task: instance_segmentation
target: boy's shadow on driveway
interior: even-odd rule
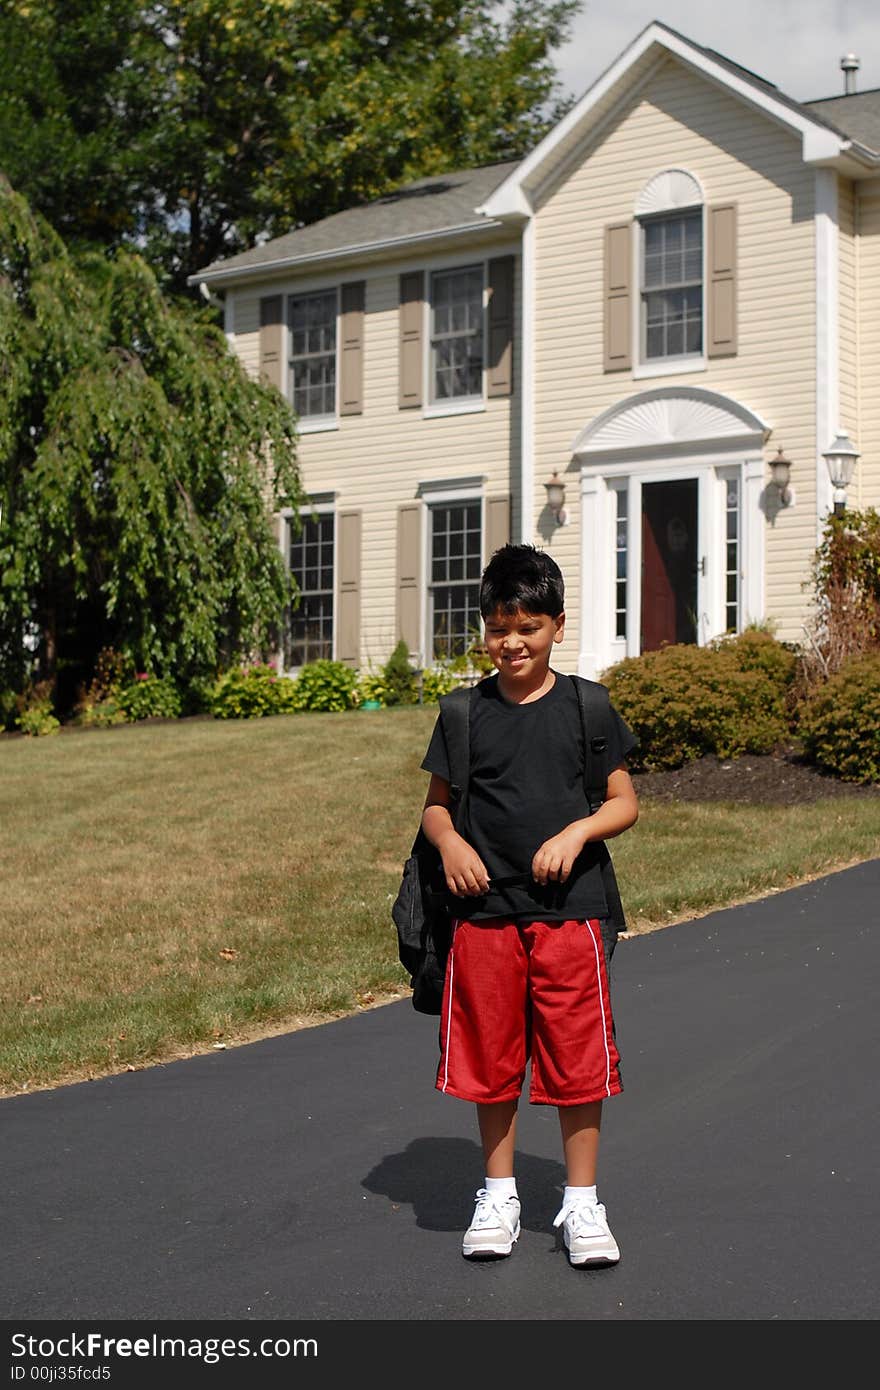
[[[458,1231],[464,1229],[471,1216],[471,1206],[477,1187],[482,1186],[483,1158],[479,1145],[473,1141],[459,1138],[422,1137],[413,1141],[404,1152],[388,1155],[365,1176],[362,1184],[369,1192],[388,1197],[393,1203],[412,1205],[418,1227],[436,1231]],[[523,1207],[522,1225],[526,1229],[547,1233],[561,1204],[565,1175],[564,1165],[560,1162],[517,1152],[517,1188]]]

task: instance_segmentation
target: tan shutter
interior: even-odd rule
[[[361,414],[363,409],[363,344],[365,297],[365,281],[347,283],[341,286],[341,335],[340,402],[340,414],[344,416]]]
[[[496,550],[510,542],[510,524],[511,502],[510,494],[486,497],[484,505],[485,522],[484,529],[484,554],[487,563]]]
[[[360,665],[361,567],[361,549],[362,515],[360,511],[338,512],[336,531],[337,551],[336,564],[337,580],[336,659],[354,667]]]
[[[632,222],[607,225],[605,232],[605,338],[604,367],[606,371],[631,369],[632,359],[631,336]]]
[[[283,296],[273,295],[260,299],[260,330],[259,351],[261,375],[281,392],[283,388],[284,344]]]
[[[423,271],[400,275],[399,284],[399,408],[421,407],[422,402],[422,368]]]
[[[421,560],[422,508],[420,503],[402,505],[398,510],[397,561],[397,587],[398,591],[397,636],[405,641],[411,654],[420,653],[421,611]]]
[[[708,357],[735,355],[737,351],[737,306],[736,302],[737,222],[736,204],[715,205],[708,208],[708,230],[707,265],[708,269],[706,353]]]
[[[515,260],[513,255],[491,259],[488,266],[489,301],[488,306],[488,320],[487,397],[511,396],[513,388],[514,279]]]

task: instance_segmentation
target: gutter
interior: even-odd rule
[[[500,219],[484,220],[416,233],[298,255],[290,255],[252,265],[198,271],[187,278],[187,285],[211,284],[258,279],[289,269],[339,260],[353,259],[410,246],[417,247],[431,241],[467,235],[480,231],[490,231],[506,228],[507,224]]]

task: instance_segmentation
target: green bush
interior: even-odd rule
[[[449,666],[439,665],[422,672],[422,701],[426,704],[437,704],[440,697],[458,686],[460,682],[456,680],[454,672]]]
[[[280,676],[272,666],[259,664],[246,668],[235,668],[221,675],[215,684],[207,700],[209,710],[215,718],[257,718],[291,711],[301,707],[297,702],[297,682],[292,678]]]
[[[15,727],[18,710],[18,697],[13,689],[0,690],[0,730],[10,730]]]
[[[382,670],[382,678],[384,690],[383,703],[389,706],[417,704],[418,698],[417,676],[409,661],[409,653],[406,641],[400,640]]]
[[[768,634],[752,629],[736,638],[724,639],[708,647],[675,644],[619,662],[603,675],[614,705],[641,742],[628,761],[634,771],[673,768],[710,753],[726,759],[746,753],[767,753],[790,735],[785,703],[797,658]]]
[[[358,678],[355,670],[344,663],[327,659],[323,659],[308,664],[302,668],[295,682],[294,707],[299,710],[338,712],[353,708],[358,700]]]
[[[26,735],[36,737],[57,734],[61,725],[53,711],[53,692],[51,682],[44,681],[34,685],[28,685],[23,692],[16,697],[17,716],[15,721],[18,728]]]
[[[127,722],[127,715],[120,705],[115,695],[109,695],[104,698],[94,701],[87,699],[80,703],[74,722],[84,727],[109,727]]]
[[[177,719],[181,712],[181,697],[174,683],[167,677],[163,678],[147,673],[139,673],[133,681],[120,687],[116,693],[116,703],[126,719],[133,722],[153,717]]]
[[[865,783],[880,781],[880,652],[875,651],[849,660],[800,706],[798,730],[805,754],[810,761],[847,781]]]

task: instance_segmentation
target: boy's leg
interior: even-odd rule
[[[478,1120],[484,1156],[486,1176],[493,1179],[512,1178],[514,1173],[514,1160],[517,1107],[517,1099],[493,1104],[477,1103]]]
[[[513,1174],[517,1109],[518,1100],[514,1099],[495,1103],[477,1103],[477,1112],[486,1172],[485,1186],[478,1190],[474,1216],[463,1241],[462,1252],[466,1258],[492,1257],[509,1255],[520,1231],[520,1206]]]
[[[572,1187],[593,1187],[596,1181],[602,1107],[601,1100],[581,1105],[559,1107],[558,1112],[562,1137],[568,1185]]]
[[[608,1225],[604,1206],[598,1202],[596,1184],[602,1101],[572,1106],[560,1106],[558,1110],[563,1143],[567,1177],[562,1206],[553,1225],[563,1225],[563,1238],[571,1264],[592,1266],[614,1264],[619,1260],[619,1249]]]

